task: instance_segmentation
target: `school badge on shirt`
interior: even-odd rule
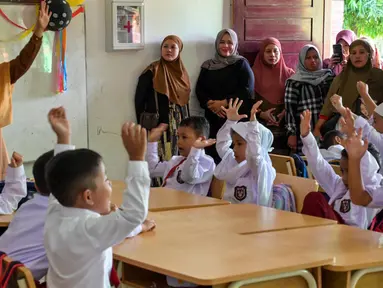
[[[237,199],[239,201],[243,201],[247,196],[247,187],[245,186],[236,186],[234,189],[234,195],[235,199]]]
[[[184,184],[185,183],[182,179],[181,176],[182,170],[179,170],[177,174],[177,178],[176,178],[178,183],[180,184]]]
[[[351,207],[351,200],[349,199],[345,199],[341,201],[340,206],[340,212],[343,213],[348,213],[350,211]]]

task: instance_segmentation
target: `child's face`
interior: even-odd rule
[[[177,145],[179,150],[179,154],[184,157],[186,157],[189,155],[190,151],[193,146],[194,142],[199,138],[193,129],[190,127],[183,126],[178,128],[178,140]]]
[[[378,114],[375,112],[374,111],[373,117],[374,123],[373,121],[373,126],[379,133],[383,133],[383,117]]]
[[[112,190],[110,182],[105,173],[105,168],[104,163],[100,163],[99,170],[96,176],[93,180],[95,184],[96,188],[89,193],[86,201],[88,205],[88,209],[89,209],[102,215],[109,214],[110,212],[111,203],[110,198],[111,198]]]
[[[246,160],[246,154],[247,142],[238,134],[234,132],[232,135],[233,145],[233,149],[236,161],[238,162],[236,163],[240,163]]]
[[[348,159],[344,157],[343,156],[340,160],[340,167],[342,174],[342,180],[345,186],[348,188]]]

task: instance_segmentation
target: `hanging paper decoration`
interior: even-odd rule
[[[84,1],[85,0],[67,0],[67,1],[71,7],[77,6],[81,5]]]
[[[56,92],[58,93],[62,93],[66,91],[67,91],[67,81],[66,60],[66,29],[64,29],[64,30],[56,32],[55,38],[56,46],[56,57],[57,61],[56,68],[57,85]]]
[[[49,12],[53,12],[52,13],[47,29],[51,31],[60,31],[67,27],[69,24],[72,18],[72,11],[68,3],[64,0],[47,0],[47,4],[49,7]]]

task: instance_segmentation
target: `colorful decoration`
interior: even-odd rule
[[[72,11],[68,3],[64,0],[48,0],[47,3],[50,12],[52,12],[52,15],[47,29],[51,31],[60,31],[67,27],[69,24],[72,18]]]
[[[79,7],[73,14],[68,2],[61,0],[48,0],[48,4],[54,7],[49,9],[52,13],[51,20],[48,26],[52,31],[56,31],[55,36],[55,52],[57,61],[55,70],[57,82],[56,93],[62,93],[67,91],[67,79],[66,58],[66,54],[67,32],[65,28],[69,25],[71,19],[84,12],[84,6]],[[14,22],[0,9],[0,16],[9,23],[18,28],[24,30],[10,39],[4,40],[0,40],[0,42],[11,42],[23,39],[29,35],[34,29],[35,25],[28,29]],[[38,17],[39,9],[39,5],[36,5],[36,18]],[[62,3],[57,4],[51,4],[58,1]],[[50,24],[54,22],[54,26]],[[55,17],[55,12],[58,17]]]

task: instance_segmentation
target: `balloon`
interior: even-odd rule
[[[48,24],[48,28],[47,29],[51,31],[59,31],[67,27],[69,24],[72,18],[72,11],[70,7],[68,2],[64,0],[48,0],[47,3],[49,7],[49,11],[53,13]]]

